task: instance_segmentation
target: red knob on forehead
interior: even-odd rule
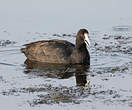
[[[84,34],[88,34],[88,32],[84,32]]]

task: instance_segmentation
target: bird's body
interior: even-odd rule
[[[29,44],[25,44],[26,48],[22,48],[21,50],[29,60],[42,62],[46,63],[50,63],[67,64],[90,64],[90,56],[88,51],[87,50],[85,42],[81,41],[79,41],[79,36],[78,34],[76,41],[76,45],[73,44],[65,40],[47,40],[34,42]],[[88,33],[87,30],[86,32]],[[82,40],[81,38],[80,40]]]

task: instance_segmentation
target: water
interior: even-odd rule
[[[12,1],[6,0],[4,1],[0,1],[0,13],[1,17],[0,22],[0,58],[1,56],[0,65],[0,107],[5,110],[11,109],[20,110],[26,109],[27,110],[58,109],[62,109],[66,110],[70,109],[75,110],[85,109],[106,110],[125,110],[123,109],[132,110],[132,89],[131,85],[132,77],[132,38],[131,21],[132,15],[129,13],[131,9],[131,0],[122,1],[124,0],[103,0],[99,1],[95,0],[85,0],[82,2],[81,0],[75,1],[76,0],[64,1],[59,0],[53,1],[41,1],[43,0],[36,1],[32,0],[26,1],[27,0],[20,1],[14,0]],[[81,67],[83,66],[72,67],[68,65],[54,67],[54,65],[45,65],[37,64],[33,65],[31,62],[25,63],[26,57],[19,51],[23,44],[39,40],[54,39],[64,39],[74,43],[75,41],[75,33],[81,28],[87,28],[90,33],[91,48],[88,48],[91,58],[91,67]],[[83,86],[90,81],[89,87],[85,87]]]

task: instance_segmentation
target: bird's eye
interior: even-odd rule
[[[84,38],[84,34],[80,34],[82,35],[80,36]]]

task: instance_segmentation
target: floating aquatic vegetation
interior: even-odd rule
[[[0,46],[4,46],[16,44],[16,42],[15,41],[5,40],[0,40]]]

